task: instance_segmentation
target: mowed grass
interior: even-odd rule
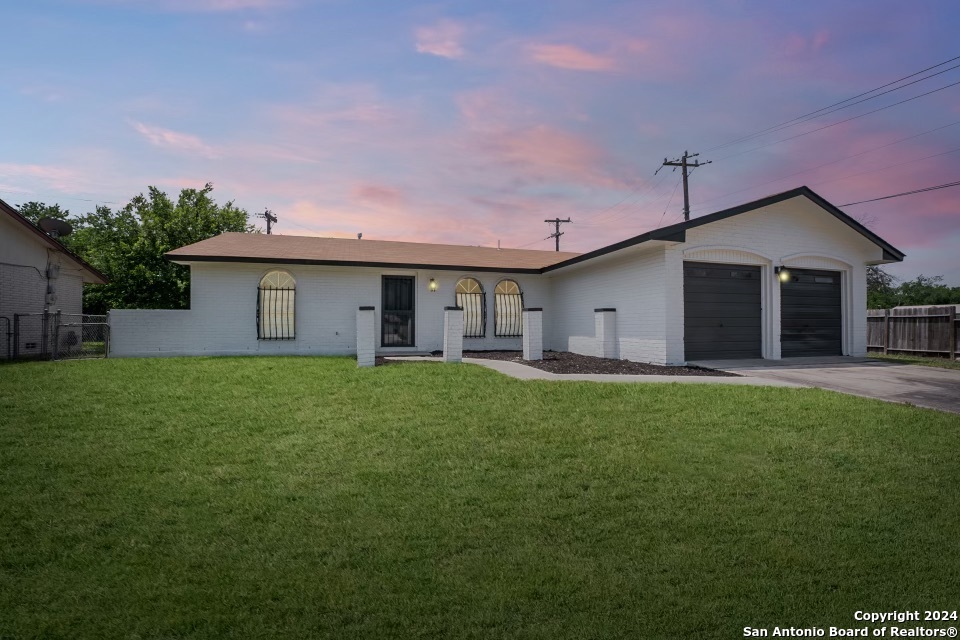
[[[869,356],[878,360],[904,364],[908,364],[949,369],[960,370],[960,361],[954,360],[947,358],[918,356],[898,354],[886,354],[870,353]]]
[[[960,604],[960,417],[821,391],[710,385],[626,385],[516,381],[472,365],[406,364],[359,370],[349,358],[256,358],[117,360],[18,364],[0,368],[0,638],[410,638],[741,638],[743,626],[856,626],[854,611],[954,609]]]

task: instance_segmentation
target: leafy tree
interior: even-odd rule
[[[960,304],[960,287],[952,287],[942,284],[944,276],[929,276],[919,275],[916,279],[902,283],[897,289],[898,304],[902,306]]]
[[[61,243],[76,253],[82,253],[83,237],[77,234],[77,223],[76,219],[71,218],[69,210],[61,208],[59,204],[48,205],[42,202],[30,201],[17,208],[20,213],[34,224],[39,226],[39,221],[47,217],[70,222],[74,227],[74,233],[58,238]]]
[[[879,265],[867,266],[867,307],[873,309],[878,309],[889,308],[896,306],[895,289],[894,285],[896,278],[882,269]]]
[[[960,304],[960,287],[952,287],[942,284],[943,276],[930,276],[920,275],[913,280],[903,282],[894,287],[896,279],[878,267],[868,267],[867,277],[868,293],[868,308],[892,308],[898,306],[912,306],[935,305]]]
[[[213,186],[209,183],[201,189],[182,189],[176,203],[156,187],[149,187],[146,194],[139,194],[117,211],[103,205],[82,216],[72,217],[57,205],[49,206],[42,203],[27,203],[19,209],[33,221],[47,215],[69,220],[76,231],[64,240],[68,246],[110,279],[107,285],[87,285],[84,292],[84,310],[88,313],[103,313],[114,308],[161,308],[180,309],[189,307],[189,268],[175,264],[163,257],[166,252],[228,231],[241,232],[254,232],[256,228],[249,224],[247,212],[230,202],[219,205],[211,197]]]

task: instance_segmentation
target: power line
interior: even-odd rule
[[[571,223],[572,221],[569,217],[564,220],[558,218],[544,220],[544,222],[555,225],[555,229],[554,233],[550,234],[549,238],[554,238],[556,242],[555,251],[559,252],[560,237],[565,233],[560,231],[560,225],[564,223]]]
[[[801,137],[873,114],[946,89],[960,84],[960,81],[958,81],[935,89],[868,112],[826,125],[798,134],[743,151],[732,154],[720,158],[717,160],[723,160],[741,155],[777,144]]]
[[[629,199],[636,195],[640,194],[642,188],[645,187],[644,193],[651,191],[655,187],[657,183],[653,181],[650,181],[632,188],[631,191],[618,202],[596,212],[584,215],[595,216],[592,220],[593,223],[598,222],[600,217],[614,210],[619,207]],[[659,169],[659,168],[653,174],[655,177]]]
[[[585,227],[597,227],[606,226],[620,221],[635,212],[627,210],[609,219],[596,224],[578,224],[578,226]],[[647,206],[651,206],[665,198],[671,192],[667,184],[667,189],[646,203]],[[664,182],[663,178],[661,178],[657,186],[658,188]],[[667,174],[663,174],[664,178]]]
[[[922,70],[916,72],[870,90],[847,99],[843,100],[776,125],[767,128],[760,131],[708,149],[704,152],[709,152],[721,148],[735,144],[781,128],[814,115],[820,114],[824,111],[870,94],[936,68],[955,61],[960,60],[960,55]],[[948,69],[929,76],[928,78],[950,70]],[[909,85],[902,85],[899,89]]]
[[[608,207],[606,211],[608,215],[606,219],[595,219],[588,223],[578,223],[578,227],[593,227],[604,226],[622,218],[630,212],[614,213],[614,210],[623,206],[627,199],[624,199],[615,206]],[[631,204],[635,204],[641,197],[647,196],[659,189],[667,174],[663,174],[655,181],[648,184],[648,188],[642,192],[637,189],[634,197],[627,196],[632,201]],[[664,196],[661,195],[654,200],[658,200]]]
[[[681,181],[681,178],[679,178],[672,192],[664,209],[659,222],[658,223],[656,228],[660,228],[664,217],[674,196]]]
[[[765,185],[774,183],[787,178],[808,173],[817,169],[871,153],[913,139],[960,124],[960,120],[954,122],[903,138],[853,154],[839,158],[798,171],[780,176],[771,180],[759,183],[740,189],[722,194],[702,201],[700,207],[695,207],[694,210],[703,210],[703,203],[713,202],[721,199],[727,196],[738,194]]]
[[[839,206],[844,207],[894,198],[942,189],[956,186],[960,186],[960,180],[953,182],[919,189],[861,201],[844,204]]]
[[[684,189],[684,206],[683,211],[685,220],[689,220],[690,207],[689,200],[688,178],[689,174],[688,169],[693,170],[703,165],[712,163],[712,160],[701,164],[698,159],[692,163],[687,161],[691,158],[699,156],[699,152],[691,155],[686,150],[681,158],[673,161],[668,161],[665,157],[662,166],[681,167],[681,172]]]

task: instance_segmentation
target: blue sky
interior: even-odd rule
[[[732,145],[713,148],[960,55],[960,6],[955,2],[550,2],[309,2],[305,0],[43,0],[0,5],[5,34],[4,64],[0,66],[0,197],[14,204],[41,199],[82,213],[99,203],[122,204],[151,184],[171,192],[213,181],[216,195],[255,212],[269,206],[281,218],[276,232],[456,243],[551,248],[543,218],[572,217],[562,248],[588,250],[680,219],[682,200],[675,173],[652,174],[664,157],[695,150],[714,163],[693,173],[691,185],[694,217],[805,183],[838,205],[960,179],[960,85],[792,140],[779,140],[960,81],[960,68],[801,125]],[[959,285],[960,195],[959,187],[847,208],[909,256],[891,271],[900,277],[940,274]]]

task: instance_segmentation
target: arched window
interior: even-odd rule
[[[295,305],[296,281],[290,273],[280,270],[274,270],[267,273],[260,281],[258,291],[257,322],[259,340],[290,340],[295,338]]]
[[[482,286],[479,281],[471,277],[466,277],[459,280],[456,285],[456,305],[462,308],[464,313],[464,325],[463,336],[470,338],[481,338],[485,336],[486,315],[485,296]]]
[[[522,337],[522,317],[523,301],[522,292],[517,282],[507,279],[499,281],[495,289],[495,337]]]

